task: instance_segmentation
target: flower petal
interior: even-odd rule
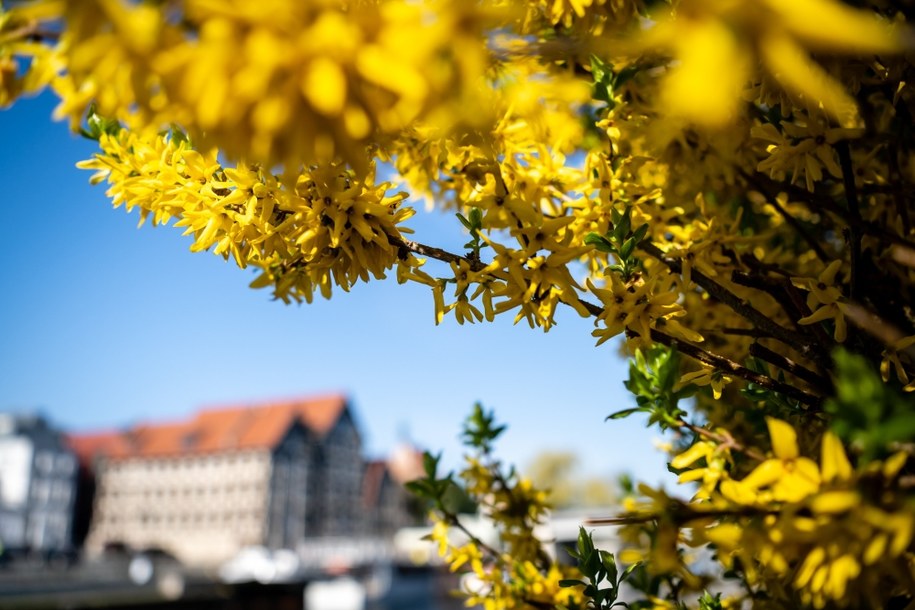
[[[852,473],[852,468],[841,442],[835,434],[828,430],[823,436],[821,448],[821,462],[822,478],[824,482],[828,483],[837,480],[841,481],[849,479]]]
[[[767,417],[766,420],[770,435],[773,451],[776,457],[782,460],[797,458],[799,454],[798,450],[796,433],[792,426],[786,422],[772,417]]]

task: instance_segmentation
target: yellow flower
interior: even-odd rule
[[[727,469],[729,458],[729,453],[727,449],[709,441],[698,441],[685,451],[672,459],[670,465],[676,469],[683,470],[677,479],[680,484],[698,481],[702,482],[693,500],[709,499],[721,480],[728,478]],[[703,458],[706,465],[690,469],[688,468]]]
[[[804,176],[806,189],[813,192],[816,183],[823,179],[823,168],[834,178],[841,178],[842,174],[833,145],[837,142],[857,137],[863,134],[863,129],[827,128],[821,121],[809,120],[800,120],[796,117],[794,122],[781,121],[782,132],[772,123],[754,126],[751,130],[751,136],[769,142],[766,150],[770,155],[758,164],[757,169],[762,172],[768,172],[772,178],[783,180],[790,171],[790,181],[793,185],[800,176]]]
[[[798,320],[798,324],[807,325],[823,321],[829,319],[833,319],[835,324],[834,339],[839,342],[843,342],[847,335],[847,327],[845,319],[846,305],[840,301],[843,297],[841,292],[835,284],[836,276],[843,263],[841,260],[835,260],[822,271],[817,278],[792,278],[792,282],[795,286],[808,289],[807,305],[814,313]]]
[[[810,49],[855,54],[899,51],[904,45],[904,31],[874,18],[872,11],[853,9],[836,0],[766,0],[750,3],[698,0],[679,3],[675,16],[655,15],[648,31],[640,31],[630,47],[635,51],[666,51],[676,60],[663,81],[660,99],[666,112],[703,126],[720,127],[737,119],[741,91],[752,74],[752,67],[760,63],[782,87],[796,98],[802,98],[814,108],[820,107],[844,127],[856,126],[859,121],[855,102],[842,86],[808,55]]]
[[[721,397],[724,386],[733,381],[733,378],[725,374],[721,371],[710,366],[702,364],[702,368],[697,371],[690,372],[682,375],[677,385],[681,387],[691,384],[699,386],[711,386],[714,398],[717,400]]]
[[[763,461],[746,477],[740,481],[740,486],[745,489],[755,491],[767,488],[770,492],[773,500],[785,502],[797,502],[818,491],[820,486],[821,478],[820,471],[815,462],[808,458],[800,456],[795,431],[788,423],[768,416],[766,420],[770,435],[774,457]]]
[[[911,380],[904,364],[901,359],[900,354],[915,344],[915,334],[898,340],[883,351],[880,369],[884,382],[889,382],[890,376],[890,366],[892,365],[898,379],[904,385],[903,390],[907,392],[915,391],[915,379]],[[912,358],[907,358],[910,362]]]
[[[853,470],[839,438],[832,431],[827,431],[823,436],[821,443],[821,463],[822,479],[824,483],[840,482],[845,481],[851,478]]]
[[[462,324],[466,321],[472,324],[475,321],[483,321],[483,314],[473,305],[469,301],[466,296],[462,295],[457,300],[453,307],[455,314],[456,321],[460,324]]]
[[[603,311],[596,321],[604,323],[604,328],[598,328],[591,333],[598,338],[597,346],[625,330],[630,341],[642,345],[649,341],[652,327],[662,328],[666,323],[678,335],[684,336],[690,340],[701,341],[703,337],[676,322],[673,318],[681,314],[683,308],[677,303],[678,297],[677,293],[669,289],[669,284],[661,282],[657,276],[645,278],[638,273],[625,282],[614,272],[607,272],[609,288],[597,288],[589,278],[585,283],[593,294],[599,298],[603,306]]]

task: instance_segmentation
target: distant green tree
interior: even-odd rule
[[[612,503],[618,495],[610,481],[595,477],[584,477],[579,471],[579,459],[574,453],[565,451],[543,451],[534,457],[525,470],[534,485],[549,492],[549,503],[555,508],[566,508],[578,506],[607,506]]]

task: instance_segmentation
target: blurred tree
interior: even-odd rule
[[[572,452],[561,452],[543,451],[537,455],[525,469],[526,474],[535,486],[546,491],[550,505],[556,508],[565,508],[589,506],[600,506],[607,507],[612,505],[617,495],[611,482],[595,478],[583,478],[578,471],[578,459]]]

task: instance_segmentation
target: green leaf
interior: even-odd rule
[[[633,234],[633,238],[637,244],[641,243],[641,242],[645,237],[650,226],[646,223],[639,227]]]
[[[639,67],[634,65],[625,67],[617,73],[614,79],[614,86],[618,88],[633,78],[639,71]]]
[[[637,562],[632,564],[625,569],[621,574],[618,582],[622,582],[626,580],[635,570],[641,567],[643,562]]]
[[[426,474],[429,479],[435,479],[438,465],[441,458],[441,453],[434,455],[427,451],[423,455],[423,466]]]
[[[419,480],[410,481],[405,484],[406,489],[415,495],[424,498],[432,499],[432,489],[427,479],[417,479]]]
[[[479,230],[482,226],[482,209],[475,207],[470,209],[469,220],[471,224],[471,228],[475,230]]]
[[[577,540],[578,556],[581,559],[590,554],[594,551],[593,541],[590,534],[580,525],[579,531],[579,535]]]
[[[456,213],[455,215],[464,226],[466,228],[469,230],[472,230],[473,226],[471,222],[465,217],[460,213]]]
[[[181,127],[176,124],[172,123],[169,130],[169,135],[171,140],[175,145],[186,144],[188,148],[193,147],[189,136]]]
[[[590,232],[585,238],[583,242],[587,245],[591,245],[600,251],[610,253],[615,252],[614,246],[604,237],[594,232]]]
[[[613,99],[613,85],[615,77],[612,71],[612,65],[604,62],[595,55],[591,55],[591,68],[593,80],[592,93],[592,97],[596,100],[605,102],[612,106],[616,104]]]
[[[600,551],[600,554],[603,566],[606,571],[610,581],[616,583],[617,579],[618,571],[614,556],[610,553],[605,551]]]
[[[641,410],[642,409],[636,408],[630,408],[628,409],[624,409],[611,414],[606,417],[605,420],[611,420],[622,419],[627,417]]]
[[[626,259],[630,258],[635,247],[637,242],[632,238],[628,238],[623,244],[620,249],[619,254],[621,258]]]
[[[699,610],[723,610],[723,606],[720,600],[721,594],[719,593],[713,596],[707,591],[704,591],[703,595],[699,599]]]
[[[620,219],[618,223],[615,224],[613,231],[614,242],[620,243],[629,232],[631,228],[631,208],[627,207]]]
[[[572,579],[560,579],[559,582],[559,586],[565,588],[579,586],[584,586],[588,585],[584,581]]]
[[[596,82],[602,82],[607,76],[609,72],[608,65],[596,55],[592,54],[590,57],[590,64],[593,77]]]
[[[474,405],[474,409],[471,415],[465,421],[462,437],[465,444],[486,452],[490,451],[495,440],[506,429],[505,425],[496,426],[494,423],[494,416],[492,412],[486,412],[479,402]]]

